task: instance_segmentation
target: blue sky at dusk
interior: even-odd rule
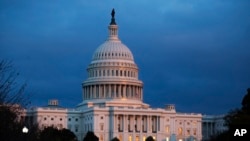
[[[106,40],[108,35],[107,27],[110,22],[112,8],[116,9],[116,22],[119,27],[119,37],[125,45],[129,47],[139,68],[139,77],[144,83],[144,102],[149,104],[153,107],[164,107],[167,103],[175,104],[178,112],[190,112],[208,114],[221,114],[226,113],[233,108],[240,107],[241,100],[246,93],[246,89],[250,86],[250,0],[244,0],[137,0],[133,1],[119,0],[107,0],[103,1],[95,0],[90,1],[84,0],[0,0],[0,59],[12,60],[13,64],[20,73],[20,79],[28,82],[27,91],[32,94],[31,99],[31,106],[43,106],[47,104],[48,99],[59,99],[61,105],[65,107],[74,107],[82,101],[81,83],[88,77],[86,69],[96,48]]]

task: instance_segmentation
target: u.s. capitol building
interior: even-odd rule
[[[77,135],[78,140],[82,140],[88,131],[93,131],[100,141],[109,141],[116,136],[121,141],[144,141],[148,136],[152,136],[156,141],[163,141],[178,140],[176,141],[193,140],[198,141],[202,140],[202,114],[184,113],[177,113],[174,105],[167,105],[165,109],[159,108],[150,108],[150,105],[143,102],[143,82],[138,79],[139,72],[132,53],[128,47],[122,43],[118,36],[118,26],[115,20],[113,11],[110,25],[108,27],[109,35],[107,40],[97,48],[93,55],[92,60],[87,68],[88,77],[82,84],[83,100],[75,109],[63,108],[57,107],[58,104],[56,100],[51,100],[48,107],[38,107],[27,110],[27,116],[32,118],[33,122],[38,123],[40,128],[43,128],[49,126],[54,126],[58,128],[65,128],[69,129]]]

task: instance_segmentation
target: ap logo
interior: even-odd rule
[[[247,130],[245,129],[236,129],[234,133],[234,136],[245,136],[243,135],[247,133]]]

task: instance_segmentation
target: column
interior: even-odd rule
[[[116,84],[114,84],[114,97],[117,98],[117,93],[116,88]]]
[[[86,99],[89,99],[88,95],[89,97],[89,86],[86,86],[87,93],[86,94]]]
[[[134,133],[135,131],[135,115],[131,116],[133,117],[132,124],[132,129]]]
[[[211,121],[210,126],[211,127],[210,132],[211,136],[213,134],[213,130],[212,127],[213,129],[212,125],[213,126]]]
[[[97,93],[97,98],[101,97],[100,96],[100,85],[97,85],[98,92]]]
[[[108,91],[109,95],[108,93],[109,96],[107,97],[111,98],[111,84],[108,84]]]
[[[150,123],[150,119],[151,121],[150,117],[152,116],[147,116],[147,131],[148,133],[152,130],[151,129],[150,125],[151,127]]]
[[[121,98],[121,85],[118,85],[118,90],[119,98]]]
[[[140,87],[136,86],[136,99],[139,99],[139,94],[138,90],[140,90],[138,88]]]
[[[141,88],[141,100],[143,100],[143,88]]]
[[[138,116],[138,124],[137,129],[138,127],[138,131],[142,132],[141,125],[142,127],[142,116],[140,116],[142,115]]]
[[[127,132],[128,131],[127,127],[128,127],[127,119],[128,121],[127,116],[128,115],[124,115],[124,130],[122,131]]]
[[[102,88],[100,83],[98,90],[99,88],[98,94],[99,92],[98,97],[99,98],[101,98],[102,89],[100,88]]]
[[[83,98],[85,101],[86,90],[84,86],[83,89]]]
[[[114,115],[114,121],[115,119],[114,124],[114,131],[117,131],[117,115]]]
[[[131,98],[131,87],[132,86],[128,85],[128,97]]]
[[[122,119],[121,124],[121,128],[124,133],[124,115],[122,115],[122,117],[121,121]]]
[[[123,85],[123,96],[127,98],[127,97],[126,94],[127,96],[126,91],[126,85]]]
[[[140,101],[142,97],[142,91],[141,93],[142,89],[140,86],[140,93],[139,91],[140,95]]]
[[[90,85],[89,88],[90,90],[89,97],[91,100],[92,94],[92,85]]]
[[[94,85],[93,88],[93,98],[96,98],[96,85]]]
[[[206,134],[207,138],[209,137],[208,130],[209,132],[208,127],[208,122],[206,122],[206,127],[207,131],[206,129],[207,135]]]
[[[134,86],[132,84],[131,89],[131,96],[133,100],[134,97]]]
[[[106,91],[106,85],[104,83],[103,88],[103,98],[106,98],[106,94],[107,96]]]

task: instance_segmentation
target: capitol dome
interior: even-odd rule
[[[128,60],[133,61],[133,56],[129,48],[125,45],[119,40],[116,41],[108,39],[107,41],[106,41],[101,45],[97,48],[93,56],[92,60],[94,61],[98,60],[111,59]]]
[[[142,103],[143,95],[143,82],[138,79],[138,68],[134,60],[133,55],[129,48],[121,42],[121,41],[118,37],[118,27],[115,21],[114,15],[113,13],[110,25],[108,26],[109,34],[108,39],[96,49],[93,55],[92,60],[87,68],[88,78],[82,83],[83,95],[83,102],[79,105],[88,107],[95,106],[119,106],[138,107],[147,106],[147,104]]]

